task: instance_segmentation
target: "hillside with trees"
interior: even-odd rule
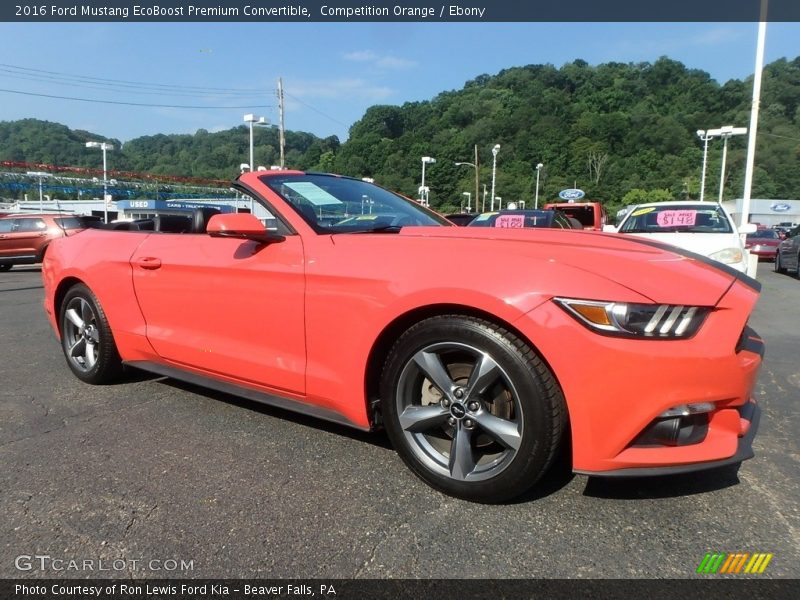
[[[702,146],[694,131],[726,125],[749,126],[752,79],[719,83],[703,72],[664,57],[653,63],[589,65],[579,60],[557,68],[551,65],[528,65],[474,78],[460,90],[443,92],[429,101],[371,107],[351,128],[348,141],[342,143],[334,136],[323,139],[305,132],[287,132],[287,167],[374,178],[380,184],[413,197],[420,183],[421,156],[434,156],[438,161],[426,169],[431,203],[443,210],[457,209],[464,191],[474,193],[474,170],[454,162],[474,162],[473,145],[478,144],[481,184],[491,185],[491,147],[499,142],[496,193],[506,201],[525,200],[530,204],[534,194],[536,164],[541,162],[540,200],[553,199],[561,189],[575,185],[614,208],[633,198],[697,198],[699,190]],[[800,198],[800,58],[779,60],[765,67],[753,197]],[[247,127],[212,133],[201,129],[192,135],[153,135],[130,140],[114,156],[114,169],[157,174],[222,179],[234,177],[249,153]],[[30,119],[0,123],[0,160],[98,167],[97,152],[83,148],[86,139],[104,139],[89,132],[73,131],[61,125]],[[747,138],[741,136],[730,141],[725,192],[726,199],[741,196]],[[271,165],[278,162],[278,134],[275,128],[255,129],[256,164]],[[706,194],[715,198],[719,187],[721,141],[710,142]]]

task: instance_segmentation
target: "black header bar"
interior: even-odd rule
[[[431,0],[362,0],[277,0],[128,0],[13,0],[0,3],[0,21],[13,22],[330,22],[751,22],[760,20],[761,0]],[[776,22],[800,21],[800,0],[769,0],[767,21]]]

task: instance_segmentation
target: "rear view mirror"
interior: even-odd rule
[[[757,230],[757,225],[753,223],[749,223],[742,225],[739,229],[739,233],[746,234],[755,233]]]
[[[249,213],[231,213],[215,215],[208,221],[207,232],[211,237],[224,237],[250,240],[265,244],[283,241],[285,237],[279,234],[267,230],[258,218]]]
[[[617,233],[617,229],[615,226],[611,225],[604,225],[602,229],[603,232],[610,233]]]

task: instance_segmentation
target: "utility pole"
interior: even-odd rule
[[[285,169],[285,137],[284,114],[284,95],[282,82],[282,78],[278,78],[278,91],[279,113],[279,136],[280,158],[280,165],[281,169]]]

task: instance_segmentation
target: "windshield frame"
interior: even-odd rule
[[[395,233],[404,227],[431,226],[456,226],[442,216],[414,201],[380,186],[357,178],[327,173],[308,172],[294,173],[264,175],[259,178],[260,182],[279,197],[319,235],[328,235],[350,233]],[[338,223],[325,224],[307,214],[310,209],[314,210],[316,206],[336,206],[336,204],[316,204],[303,195],[298,189],[292,189],[287,183],[309,183],[321,189],[319,193],[331,196],[341,204],[355,206],[360,204],[351,198],[341,198],[336,195],[336,185],[323,186],[318,184],[340,184],[357,186],[350,192],[355,196],[372,200],[372,206],[377,204],[394,209],[399,214],[363,213],[364,204],[362,199],[359,212],[350,213],[345,207],[345,213]],[[338,224],[342,221],[350,221],[344,228]],[[290,198],[289,189],[293,192]],[[381,220],[382,215],[388,218]],[[409,220],[418,222],[404,222]]]

